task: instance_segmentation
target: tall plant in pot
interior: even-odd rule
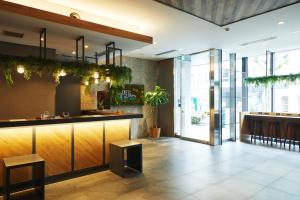
[[[149,91],[145,94],[144,98],[144,102],[148,105],[150,105],[153,109],[155,120],[155,127],[151,128],[151,136],[155,138],[159,138],[160,136],[161,129],[157,127],[157,120],[158,108],[160,105],[167,104],[169,101],[168,96],[169,96],[166,90],[161,88],[160,86],[155,86],[154,90]]]

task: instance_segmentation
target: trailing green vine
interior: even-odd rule
[[[300,81],[300,74],[291,74],[287,75],[277,75],[258,77],[249,77],[245,79],[245,83],[249,85],[253,85],[257,86],[262,85],[273,85],[277,83],[295,83],[298,81]]]
[[[132,72],[130,68],[123,66],[103,65],[99,65],[87,62],[83,63],[71,62],[61,62],[54,60],[41,60],[35,57],[21,57],[2,55],[0,53],[0,68],[3,72],[4,78],[8,86],[12,86],[14,83],[13,75],[17,68],[21,66],[24,70],[23,74],[25,79],[29,80],[33,74],[40,76],[52,75],[56,83],[59,84],[60,76],[62,76],[62,71],[65,74],[71,75],[79,78],[82,83],[90,83],[94,81],[93,75],[95,72],[99,73],[99,80],[105,80],[108,75],[112,86],[121,86],[127,83],[130,83],[132,79]]]

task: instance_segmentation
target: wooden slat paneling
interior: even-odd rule
[[[245,0],[195,0],[191,1],[175,0],[154,0],[156,1],[172,7],[183,11],[191,14],[205,20],[220,26],[224,26],[247,18],[256,16],[261,14],[288,6],[300,2],[300,0]]]
[[[36,152],[45,160],[46,170],[46,176],[50,176],[65,173],[71,171],[71,142],[72,124],[65,124],[63,125],[54,125],[40,126],[36,127]]]
[[[2,186],[3,182],[3,173],[2,158],[14,156],[18,156],[30,154],[32,153],[32,128],[28,127],[29,128],[6,128],[0,129],[0,162],[1,160],[0,169],[0,186]],[[27,181],[31,179],[31,168],[29,167],[26,167],[18,169],[12,170],[11,179],[12,183]]]
[[[74,169],[77,170],[102,165],[103,163],[103,122],[92,122],[88,123],[82,123],[74,124]]]
[[[95,23],[83,20],[77,19],[62,15],[42,10],[34,8],[0,0],[0,10],[1,10],[18,14],[47,21],[79,28],[106,34],[138,41],[147,43],[152,44],[153,38],[149,36],[143,35],[136,33],[123,30]]]
[[[122,140],[128,140],[130,131],[129,129],[130,127],[130,120],[114,120],[112,121],[106,121],[105,124],[105,151],[106,149],[105,156],[105,163],[108,164],[109,162],[109,143],[112,142]]]

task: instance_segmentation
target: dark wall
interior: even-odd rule
[[[174,106],[174,85],[173,74],[174,60],[172,59],[166,59],[168,60],[163,60],[158,62],[159,68],[159,84],[162,88],[166,89],[170,96],[169,97],[169,104],[164,105],[160,106],[159,111],[159,126],[162,130],[161,131],[163,136],[174,136]]]
[[[0,68],[0,119],[36,118],[44,111],[48,111],[52,114],[61,114],[63,111],[68,112],[72,115],[80,115],[80,82],[71,77],[63,77],[60,84],[56,87],[53,77],[40,77],[34,76],[29,80],[25,80],[21,74],[16,73],[13,75],[15,82],[12,87],[8,87],[4,79]],[[39,47],[9,43],[0,41],[0,54],[19,56],[23,57],[28,56],[39,56]],[[47,49],[47,58],[51,59],[55,59],[56,53],[56,49]]]
[[[17,56],[23,57],[30,56],[34,56],[38,57],[40,52],[39,47],[34,46],[17,44],[0,41],[0,52],[1,54]],[[54,49],[47,48],[46,55],[47,58],[50,59],[55,59],[56,54],[56,50]]]
[[[55,111],[55,83],[51,77],[45,77],[41,78],[36,76],[34,76],[28,81],[24,79],[22,75],[18,74],[14,74],[14,84],[12,87],[8,87],[3,77],[2,73],[0,73],[0,119],[9,119],[30,118],[34,118],[39,116],[44,111],[48,111],[53,114]]]
[[[69,112],[72,116],[76,115],[80,115],[80,81],[74,77],[70,76],[65,76],[67,77],[61,77],[60,80],[60,84],[56,87],[56,91],[55,102],[56,102],[55,107],[55,111],[56,115],[60,115],[63,112]]]

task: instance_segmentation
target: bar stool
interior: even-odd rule
[[[14,192],[18,192],[24,190],[19,188],[15,188],[10,182],[10,178],[11,170],[14,169],[23,167],[28,166],[32,166],[33,178],[33,183],[30,188],[33,188],[35,192],[38,196],[40,200],[44,200],[45,196],[45,162],[39,155],[35,154],[29,154],[31,155],[19,156],[13,157],[3,158],[3,174],[4,192],[3,199],[6,200],[10,200],[11,198],[11,193]],[[27,189],[29,188],[25,188],[23,189]]]
[[[281,139],[282,141],[281,133],[281,129],[280,122],[278,121],[270,121],[269,124],[269,133],[271,141],[271,147],[273,144],[273,139],[275,139],[277,145],[279,139],[280,145],[281,147]],[[267,142],[268,144],[268,141]]]
[[[256,141],[257,137],[260,141],[262,139],[263,135],[263,121],[258,119],[254,119],[256,120],[253,120],[254,126],[254,131],[253,135],[254,139],[254,143],[256,143]]]
[[[297,139],[299,149],[298,149],[300,153],[300,124],[298,124],[298,131],[296,133],[296,141]]]
[[[299,134],[297,134],[299,127],[300,126],[296,123],[291,122],[286,124],[286,128],[285,135],[284,146],[285,148],[286,141],[289,140],[289,151],[291,148],[291,142],[292,144],[292,141],[295,148],[295,143],[297,139],[297,135]]]
[[[264,121],[263,124],[263,129],[264,127],[263,134],[263,143],[265,143],[265,138],[267,141],[267,145],[270,139],[271,141],[272,139],[272,135],[270,131],[271,126],[271,122],[269,121]]]
[[[253,139],[254,133],[254,122],[252,117],[248,116],[245,121],[246,121],[247,126],[248,130],[248,135],[250,135],[250,138],[251,144]]]

